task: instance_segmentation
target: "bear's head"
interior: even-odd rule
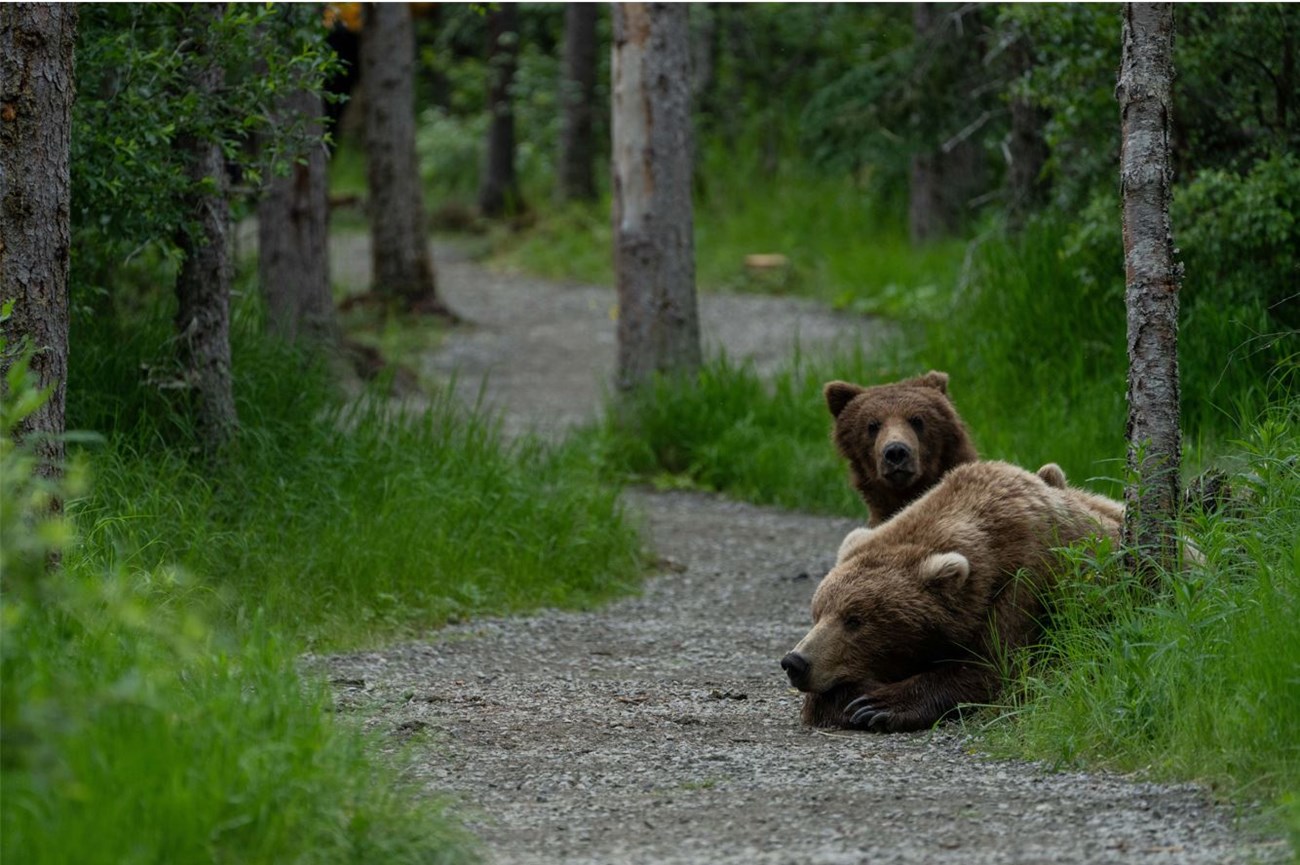
[[[979,459],[967,431],[947,393],[948,374],[932,370],[925,375],[895,383],[866,388],[842,381],[832,381],[824,386],[824,398],[834,419],[833,438],[841,455],[849,462],[853,483],[871,512],[871,525],[878,525],[936,484],[947,471],[958,465]]]
[[[831,571],[819,586],[812,600],[813,627],[780,662],[794,688],[812,695],[843,695],[840,705],[872,686],[900,681],[952,654],[954,642],[969,639],[971,622],[964,611],[976,602],[969,560],[959,552],[930,552],[914,545],[879,551],[868,547],[855,552]]]

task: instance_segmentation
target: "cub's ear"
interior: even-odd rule
[[[832,381],[825,385],[823,391],[827,405],[833,417],[838,417],[852,399],[866,390],[857,385],[841,381]]]
[[[1067,479],[1062,469],[1056,463],[1049,463],[1044,465],[1037,470],[1036,474],[1041,479],[1049,486],[1054,488],[1063,490],[1067,488]]]
[[[928,588],[935,589],[960,587],[970,575],[970,564],[966,557],[957,552],[933,553],[921,564],[920,571],[921,580]]]
[[[916,383],[922,386],[933,388],[946,395],[949,376],[946,372],[931,370],[924,375],[919,377]]]

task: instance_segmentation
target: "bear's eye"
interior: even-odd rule
[[[909,419],[909,423],[916,433],[921,434],[924,428],[924,423],[921,417],[915,416]]]
[[[881,424],[877,421],[870,421],[867,426],[867,431],[868,435],[874,437],[880,432]]]
[[[843,622],[844,628],[849,631],[855,631],[862,627],[862,621],[860,617],[851,614],[844,617]]]

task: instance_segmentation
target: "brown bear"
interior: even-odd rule
[[[979,462],[953,468],[936,487],[882,525],[867,532],[817,587],[812,603],[813,628],[781,662],[792,684],[806,694],[802,718],[810,725],[901,731],[928,728],[963,703],[989,703],[1002,688],[997,659],[1038,639],[1045,613],[1042,596],[1053,587],[1057,548],[1096,534],[1118,540],[1121,522],[1068,488],[1048,484],[1042,477],[1003,462]]]
[[[824,385],[824,398],[834,419],[833,438],[840,454],[848,461],[853,483],[869,510],[868,526],[878,526],[935,485],[944,474],[955,466],[976,461],[979,457],[964,424],[947,394],[948,374],[932,370],[923,376],[868,388],[837,380]]]

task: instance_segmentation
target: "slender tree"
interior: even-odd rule
[[[1170,568],[1176,561],[1178,547],[1172,525],[1177,512],[1181,456],[1179,379],[1177,345],[1180,269],[1176,262],[1169,213],[1171,194],[1170,134],[1172,125],[1173,35],[1173,4],[1125,3],[1123,8],[1122,61],[1116,93],[1121,112],[1121,175],[1129,369],[1127,396],[1129,409],[1127,424],[1129,485],[1126,489],[1125,537],[1139,569],[1148,572],[1153,564]]]
[[[915,89],[913,119],[923,144],[912,156],[909,175],[909,226],[911,239],[918,244],[954,233],[965,219],[968,204],[982,184],[982,153],[975,135],[992,114],[986,112],[967,122],[966,118],[980,101],[973,95],[981,89],[981,47],[979,39],[979,10],[977,6],[949,6],[932,3],[914,3],[912,8],[917,60],[913,84]],[[959,128],[940,126],[940,122],[952,122],[953,118],[961,118]]]
[[[183,155],[188,184],[183,203],[188,219],[175,238],[183,260],[175,285],[179,303],[176,322],[178,356],[184,381],[191,396],[196,428],[203,449],[213,455],[233,437],[239,423],[233,396],[230,342],[230,287],[231,281],[229,181],[220,141],[212,131],[193,128],[182,131],[176,138],[176,150]],[[225,14],[225,3],[194,4],[186,10],[182,24],[182,50],[191,55],[187,64],[190,86],[201,103],[214,103],[226,79],[214,42],[220,29],[214,26]]]
[[[503,2],[490,14],[488,54],[488,105],[490,113],[483,170],[478,197],[480,211],[486,216],[496,217],[522,206],[515,164],[515,125],[511,89],[517,68],[519,30],[517,5]]]
[[[1036,53],[1026,34],[1010,28],[1003,36],[1010,42],[1005,53],[1008,71],[1012,79],[1009,102],[1010,127],[1006,140],[1007,167],[1006,184],[1008,221],[1013,230],[1021,227],[1030,214],[1041,207],[1047,199],[1048,187],[1043,171],[1051,154],[1044,131],[1051,114],[1031,99],[1018,84],[1031,73],[1036,63]]]
[[[322,136],[323,101],[319,93],[302,89],[288,93],[280,102],[276,126],[282,128],[297,121],[304,124],[303,133],[311,144],[307,152],[293,164],[288,175],[274,177],[268,182],[258,205],[259,279],[267,304],[270,330],[289,341],[304,340],[332,347],[338,340],[338,328],[329,284],[327,231],[328,225],[327,155]]]
[[[594,201],[597,196],[594,169],[595,149],[593,135],[594,98],[596,81],[596,28],[599,5],[590,3],[567,3],[564,42],[564,69],[561,91],[562,120],[557,177],[557,197],[562,201]]]
[[[415,149],[414,79],[414,39],[409,4],[367,3],[361,35],[361,57],[368,173],[374,291],[392,299],[407,310],[447,316],[452,315],[437,297],[433,262],[428,240],[422,188]]]
[[[699,367],[701,353],[694,276],[693,219],[691,194],[692,148],[688,10],[685,5],[658,3],[630,3],[614,5],[613,86],[613,164],[615,264],[619,303],[617,387],[626,391],[645,384],[655,372],[689,372]]]
[[[74,94],[74,48],[77,11],[73,4],[19,4],[0,5],[0,305],[12,308],[0,321],[6,349],[0,356],[0,379],[7,388],[9,368],[25,345],[34,350],[30,365],[38,386],[50,393],[43,405],[20,421],[14,432],[18,438],[33,438],[41,463],[38,471],[49,478],[59,473],[63,459],[69,318],[68,283],[70,244],[70,170],[71,110]]]

